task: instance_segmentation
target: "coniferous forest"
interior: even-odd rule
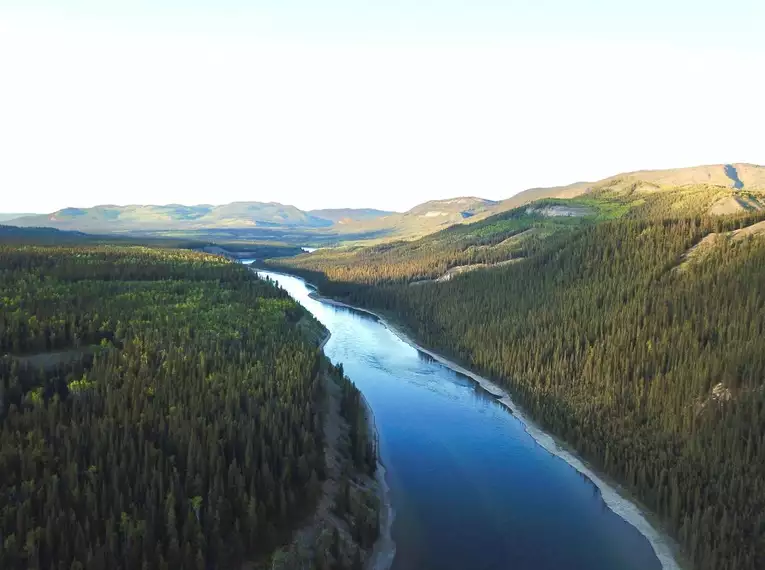
[[[330,374],[344,387],[343,408],[364,472],[374,471],[375,451],[360,415],[357,391],[300,332],[299,321],[310,318],[286,293],[223,258],[180,250],[101,246],[42,247],[0,245],[0,569],[199,569],[240,567],[244,562],[270,568],[270,553],[289,541],[293,530],[309,516],[320,494],[325,472],[323,375]],[[326,569],[352,567],[328,555],[311,567]],[[376,530],[374,519],[363,530],[363,540],[373,543]]]
[[[754,570],[765,568],[765,238],[761,215],[721,218],[698,216],[667,218],[657,215],[581,223],[537,241],[510,264],[470,272],[442,282],[421,280],[435,275],[422,268],[447,268],[462,261],[483,231],[506,224],[501,218],[470,228],[456,227],[419,241],[354,250],[321,251],[278,263],[318,285],[324,294],[382,312],[407,328],[420,341],[485,374],[504,387],[536,421],[621,485],[652,513],[679,544],[694,569],[703,570]],[[527,228],[539,232],[550,224],[536,217]],[[505,216],[508,221],[522,216],[517,210]],[[507,245],[507,233],[494,241]],[[455,234],[469,235],[461,241],[452,239]]]

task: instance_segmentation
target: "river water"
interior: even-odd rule
[[[657,570],[662,568],[647,539],[606,506],[597,487],[568,464],[536,444],[517,418],[468,378],[457,373],[409,345],[369,314],[327,304],[309,297],[311,290],[300,279],[268,272],[258,272],[273,279],[329,329],[331,336],[323,351],[335,363],[342,363],[346,373],[363,393],[372,408],[380,438],[380,450],[395,514],[392,535],[397,548],[392,570]]]

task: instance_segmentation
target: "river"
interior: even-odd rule
[[[392,570],[660,570],[662,566],[648,540],[636,528],[608,508],[597,486],[565,461],[537,444],[525,429],[523,423],[474,382],[406,343],[376,318],[366,313],[331,305],[310,297],[311,290],[298,278],[267,272],[258,272],[273,279],[326,326],[332,335],[323,351],[335,363],[342,363],[347,375],[357,384],[374,412],[394,515],[392,534],[396,549]]]

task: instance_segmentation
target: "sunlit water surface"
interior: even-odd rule
[[[374,413],[395,516],[392,533],[396,548],[393,570],[657,570],[661,567],[648,542],[637,530],[606,507],[596,486],[563,461],[537,445],[514,416],[470,380],[444,366],[402,341],[373,316],[323,303],[309,297],[311,290],[300,279],[268,272],[258,272],[276,281],[331,331],[331,338],[323,350],[334,363],[342,363],[346,373],[364,394]]]

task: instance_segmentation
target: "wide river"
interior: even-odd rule
[[[309,297],[311,290],[300,279],[268,272],[258,272],[273,279],[327,327],[332,336],[323,351],[335,363],[342,363],[346,373],[364,394],[373,411],[380,440],[380,450],[395,516],[391,533],[396,546],[393,570],[657,570],[662,567],[647,539],[606,506],[597,487],[566,462],[542,448],[525,432],[523,424],[472,380],[457,373],[406,343],[371,315],[327,304]]]

